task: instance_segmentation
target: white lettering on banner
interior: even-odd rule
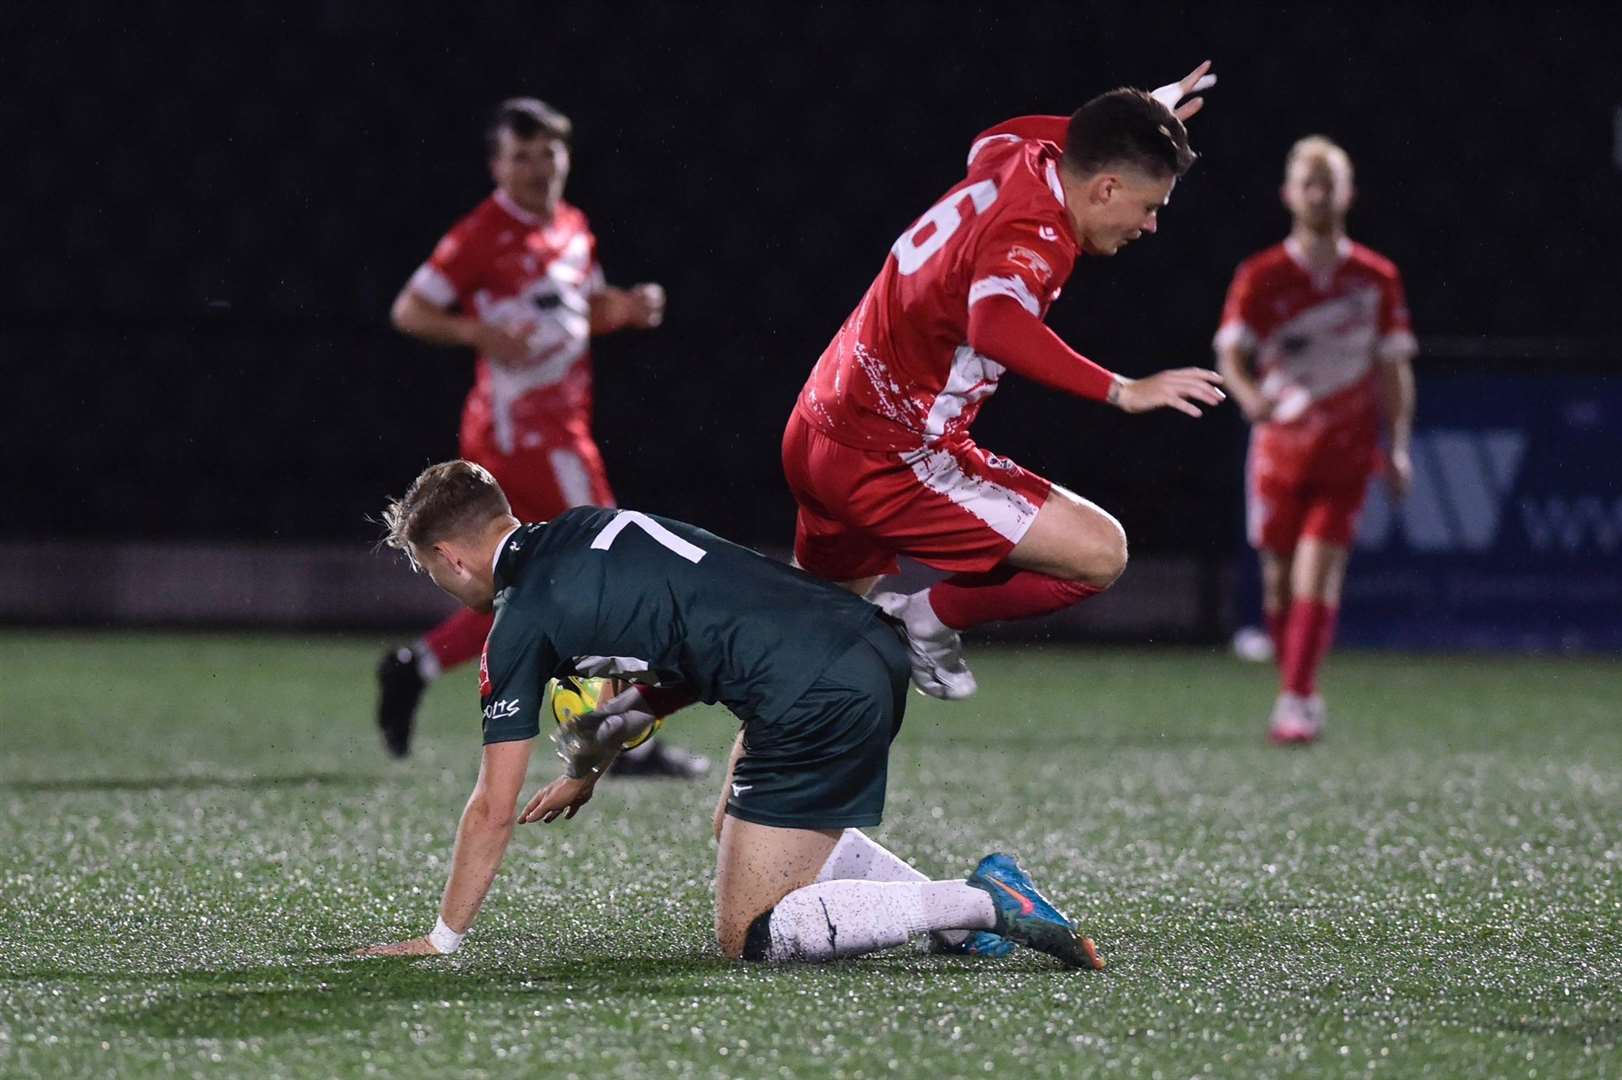
[[[1502,528],[1518,521],[1531,551],[1570,555],[1622,553],[1622,498],[1593,494],[1524,494],[1513,502],[1517,514],[1505,515],[1528,444],[1527,436],[1519,431],[1437,429],[1415,434],[1413,445],[1413,487],[1405,503],[1394,505],[1384,485],[1376,481],[1371,487],[1355,541],[1358,548],[1375,551],[1390,546],[1399,530],[1410,549],[1427,553],[1487,551],[1499,542]]]
[[[1502,513],[1526,450],[1526,434],[1511,430],[1474,431],[1451,429],[1437,429],[1415,435],[1411,451],[1414,471],[1412,489],[1404,502],[1394,506],[1383,484],[1372,484],[1356,538],[1359,549],[1387,548],[1399,526],[1408,546],[1420,552],[1485,551],[1497,540]]]
[[[1622,548],[1622,498],[1616,498],[1608,505],[1600,496],[1582,496],[1569,498],[1556,495],[1543,498],[1524,498],[1520,502],[1521,519],[1532,547],[1539,551],[1557,551],[1578,555],[1592,547],[1603,553],[1612,554]]]

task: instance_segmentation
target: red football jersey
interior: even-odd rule
[[[1238,345],[1254,352],[1262,393],[1276,405],[1270,426],[1285,425],[1305,431],[1351,425],[1366,425],[1371,435],[1377,433],[1379,409],[1376,364],[1416,349],[1400,276],[1393,263],[1365,247],[1343,239],[1337,265],[1328,275],[1315,279],[1293,238],[1250,257],[1239,266],[1229,290],[1215,346]]]
[[[913,449],[964,436],[984,401],[994,393],[1005,366],[974,352],[967,343],[970,305],[987,296],[1008,296],[1041,319],[1070,275],[1078,253],[1057,171],[1066,118],[1030,117],[1007,122],[980,135],[969,149],[967,176],[897,239],[878,277],[822,355],[801,392],[796,408],[809,423],[836,441],[856,448],[893,451]]]
[[[476,383],[468,399],[467,416],[488,423],[492,444],[506,454],[521,444],[555,441],[560,434],[589,438],[591,406],[590,299],[603,283],[596,257],[595,240],[584,213],[562,201],[550,221],[545,222],[517,205],[499,189],[449,230],[411,280],[412,289],[440,307],[458,306],[467,314],[525,337],[531,349],[528,359],[520,365],[497,365],[481,355],[476,361]]]

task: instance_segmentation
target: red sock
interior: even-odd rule
[[[929,591],[929,601],[938,618],[949,628],[962,630],[993,621],[1035,617],[1061,611],[1102,591],[1097,587],[1030,571],[1016,570],[1004,567],[985,574],[959,574],[935,584]]]
[[[424,636],[423,641],[434,655],[443,671],[480,657],[485,641],[493,624],[493,615],[477,613],[465,608],[452,615]]]
[[[1264,610],[1267,630],[1273,646],[1275,661],[1282,663],[1288,610],[1284,608]]]
[[[1338,612],[1338,608],[1315,600],[1295,600],[1289,609],[1284,634],[1284,646],[1279,656],[1282,690],[1304,696],[1315,693],[1318,669],[1330,648]]]
[[[668,687],[643,686],[641,691],[643,699],[658,718],[662,719],[698,701],[699,695],[686,684]]]

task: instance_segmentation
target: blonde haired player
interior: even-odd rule
[[[1271,716],[1270,737],[1277,743],[1309,743],[1321,734],[1326,712],[1316,675],[1333,637],[1354,526],[1371,476],[1382,468],[1397,498],[1406,494],[1411,476],[1409,445],[1415,398],[1411,362],[1417,351],[1399,273],[1393,262],[1347,238],[1346,219],[1355,194],[1353,165],[1346,150],[1322,135],[1300,139],[1288,153],[1281,196],[1294,221],[1287,239],[1241,262],[1230,287],[1214,345],[1227,389],[1253,426],[1247,469],[1247,533],[1261,560],[1264,610],[1280,674],[1280,690]]]
[[[839,588],[685,523],[627,510],[576,507],[546,522],[521,523],[490,472],[466,460],[429,467],[385,513],[390,542],[470,610],[495,614],[480,669],[484,743],[478,781],[462,815],[436,928],[426,935],[363,950],[366,955],[427,955],[455,951],[481,907],[517,823],[571,818],[590,800],[602,770],[655,723],[657,687],[683,689],[692,699],[724,703],[742,722],[742,752],[734,763],[717,855],[716,934],[721,950],[731,958],[775,963],[826,960],[900,945],[917,936],[988,934],[1049,953],[1071,968],[1103,967],[1092,942],[1040,893],[1017,862],[1001,852],[984,857],[966,879],[931,881],[862,832],[882,820],[890,745],[902,722],[911,663],[898,626],[875,607]],[[638,684],[582,713],[559,717],[564,773],[539,791],[515,819],[514,810],[538,734],[546,681],[580,676],[622,675]]]

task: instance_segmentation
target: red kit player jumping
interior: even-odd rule
[[[1183,122],[1201,108],[1202,98],[1181,99],[1214,83],[1208,61],[1184,79],[1152,93],[1122,88],[1092,99],[1069,117],[1024,116],[981,133],[968,149],[967,176],[897,238],[880,273],[817,363],[799,397],[782,441],[784,469],[798,506],[795,554],[801,567],[864,594],[905,555],[952,574],[926,591],[874,597],[907,626],[917,688],[939,698],[962,698],[976,686],[962,656],[958,631],[990,621],[1047,615],[1107,589],[1126,567],[1126,539],[1120,524],[1104,510],[972,442],[969,426],[1006,371],[1135,413],[1168,406],[1195,416],[1224,399],[1216,372],[1185,367],[1135,381],[1113,374],[1067,347],[1042,321],[1081,255],[1107,256],[1158,227],[1158,213],[1193,160]]]
[[[487,468],[524,521],[545,521],[578,504],[615,505],[591,430],[592,393],[590,337],[627,328],[650,329],[662,321],[666,296],[657,283],[624,290],[605,285],[586,215],[561,198],[570,167],[571,121],[533,97],[503,101],[487,130],[487,153],[496,191],[449,231],[401,291],[390,314],[397,329],[428,343],[471,348],[477,352],[477,379],[465,402],[460,432],[461,456]],[[388,653],[380,665],[378,719],[388,750],[397,756],[408,754],[416,706],[426,685],[445,670],[480,656],[493,617],[464,610],[452,615],[413,646]],[[696,776],[708,768],[705,759],[649,741],[617,771]]]
[[[1398,270],[1390,261],[1347,238],[1345,222],[1353,196],[1353,169],[1345,150],[1324,137],[1300,139],[1288,154],[1282,197],[1294,220],[1288,239],[1242,262],[1232,282],[1215,342],[1220,368],[1239,406],[1253,425],[1247,472],[1247,534],[1260,555],[1265,612],[1280,671],[1281,689],[1271,716],[1270,737],[1280,743],[1310,742],[1320,734],[1326,712],[1315,678],[1332,639],[1353,530],[1370,478],[1381,466],[1381,428],[1386,436],[1384,466],[1393,491],[1400,499],[1410,483],[1409,441],[1414,402],[1411,360],[1417,351]]]

